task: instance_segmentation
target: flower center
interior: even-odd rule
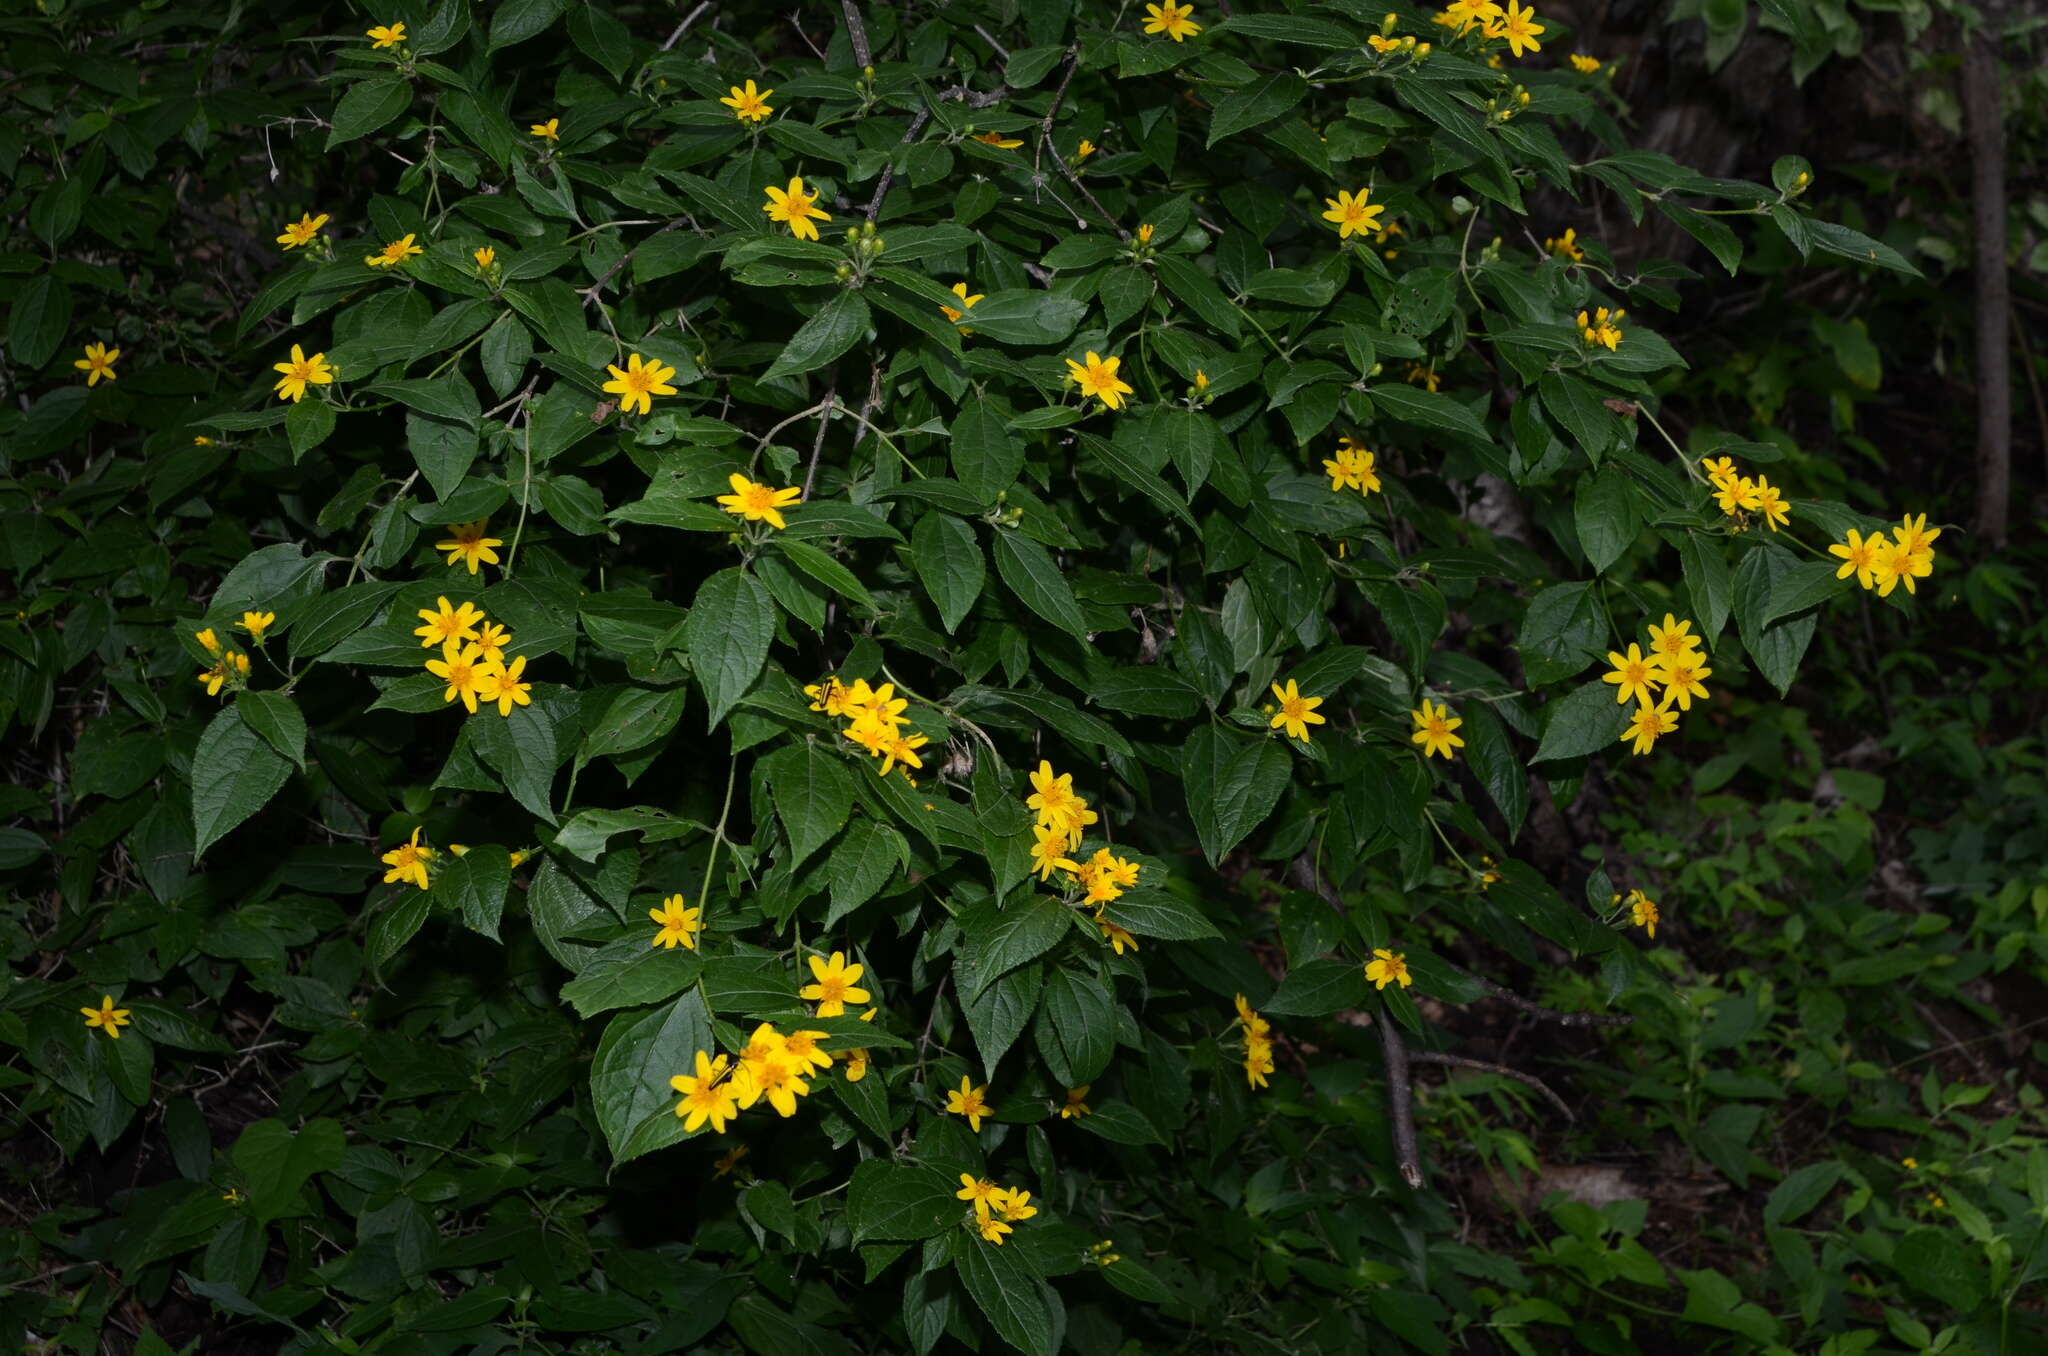
[[[843,1002],[848,988],[846,982],[842,979],[834,977],[819,980],[820,1002]]]

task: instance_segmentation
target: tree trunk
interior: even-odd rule
[[[1987,14],[1987,25],[1968,39],[1962,67],[1962,102],[1972,159],[1978,436],[1976,532],[1988,548],[2005,544],[2009,512],[2011,427],[2010,302],[2007,268],[2005,152],[1994,11]]]

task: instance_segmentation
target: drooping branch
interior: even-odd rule
[[[1535,1076],[1505,1065],[1436,1051],[1413,1051],[1409,1053],[1410,1062],[1471,1069],[1516,1080],[1534,1089],[1555,1107],[1569,1121],[1575,1122],[1575,1116],[1561,1098],[1541,1080]]]
[[[1403,1038],[1392,1021],[1380,1019],[1374,1022],[1379,1031],[1387,1072],[1392,1133],[1397,1165],[1403,1179],[1411,1188],[1420,1188],[1424,1181],[1415,1132],[1409,1052]]]

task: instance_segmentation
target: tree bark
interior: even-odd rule
[[[1972,155],[1978,436],[1976,462],[1978,484],[1976,532],[1987,546],[1995,548],[2005,545],[2009,513],[2011,458],[2010,295],[2008,280],[2005,177],[2006,162],[1994,10],[1987,14],[1987,25],[1968,38],[1961,73],[1966,132]]]

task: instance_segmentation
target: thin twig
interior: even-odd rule
[[[836,376],[828,385],[826,392],[819,403],[819,424],[802,486],[802,501],[809,501],[836,398]]]
[[[598,301],[600,293],[635,255],[640,248],[655,238],[686,225],[695,225],[687,215],[670,221],[623,253],[594,283],[583,289],[579,289],[577,294],[583,298],[586,307]]]
[[[677,26],[662,45],[660,51],[666,52],[672,49],[697,19],[707,10],[711,8],[711,0],[703,0]]]
[[[1041,122],[1039,145],[1034,155],[1034,177],[1041,171],[1041,158],[1052,131],[1054,121],[1063,101],[1078,62],[1078,43],[1072,44],[1063,60],[1061,79],[1053,100]]]
[[[872,53],[862,19],[853,0],[842,0],[842,7],[848,30],[849,39],[854,51],[858,67],[864,70],[873,64]]]
[[[976,22],[973,26],[975,32],[993,49],[1000,59],[1007,64],[1010,59],[1010,53],[1001,43],[980,24]]]
[[[894,177],[893,155],[885,163],[875,191],[864,213],[866,220],[872,224]],[[930,109],[921,106],[898,145],[908,145],[916,138],[930,118]]]
[[[502,569],[502,578],[511,579],[532,495],[531,460],[531,401],[522,401],[519,408],[522,430],[523,471],[520,498],[520,512]]]
[[[1505,1065],[1436,1051],[1412,1051],[1409,1055],[1411,1063],[1421,1063],[1473,1069],[1516,1080],[1536,1090],[1570,1121],[1575,1121],[1575,1116],[1559,1096],[1537,1077]]]

